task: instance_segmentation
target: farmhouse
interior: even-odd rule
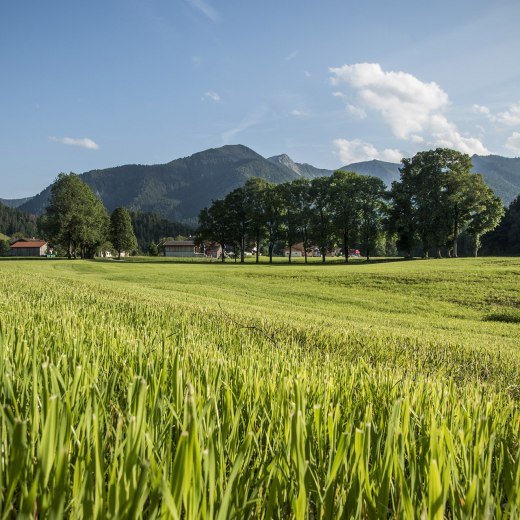
[[[222,252],[222,248],[219,244],[215,243],[205,244],[204,252],[206,257],[215,258],[221,258]]]
[[[39,257],[45,255],[47,251],[47,242],[42,240],[34,239],[19,239],[10,245],[11,254],[12,256],[27,257]]]
[[[285,257],[289,257],[289,253],[291,252],[291,256],[294,257],[303,257],[305,254],[303,243],[300,243],[292,245],[291,250],[287,247],[284,248],[284,255]]]
[[[198,249],[195,245],[194,240],[173,240],[165,241],[162,245],[163,252],[164,256],[169,257],[193,257],[198,256]]]

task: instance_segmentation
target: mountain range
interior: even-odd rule
[[[221,198],[234,189],[243,185],[250,177],[261,177],[275,184],[300,178],[313,178],[332,174],[331,170],[317,168],[308,164],[297,163],[285,154],[265,158],[246,146],[240,145],[228,145],[207,150],[163,164],[155,165],[128,165],[86,172],[80,176],[103,201],[109,212],[119,206],[124,206],[134,211],[153,212],[167,219],[195,225],[200,210],[216,199]],[[507,205],[520,193],[520,158],[513,159],[497,156],[476,156],[472,157],[475,171],[482,173],[487,182]],[[354,171],[360,174],[378,176],[388,185],[399,178],[399,164],[374,160],[349,164],[337,169]],[[33,198],[14,200],[0,200],[5,204],[37,215],[43,212],[50,196],[50,186]]]

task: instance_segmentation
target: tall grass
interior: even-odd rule
[[[414,335],[402,330],[391,333],[384,327],[324,328],[325,316],[305,323],[297,313],[282,321],[275,308],[265,307],[265,313],[221,300],[189,299],[189,282],[185,292],[168,293],[153,286],[159,276],[151,273],[147,282],[130,284],[126,266],[110,266],[110,281],[102,283],[98,264],[78,262],[71,272],[33,263],[12,263],[0,265],[0,511],[3,517],[20,516],[94,518],[123,517],[200,518],[514,518],[520,516],[520,412],[517,389],[520,352],[514,349],[515,323],[508,338],[501,323],[490,329],[510,346],[502,352],[494,349],[495,338],[489,338],[489,345],[471,345],[451,339],[443,343],[437,334]],[[147,277],[146,269],[132,272]],[[269,288],[269,279],[258,283]]]

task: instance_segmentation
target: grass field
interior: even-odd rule
[[[464,259],[341,265],[187,263],[137,260],[133,262],[41,261],[0,260],[0,450],[0,509],[3,515],[69,515],[74,517],[295,518],[513,518],[520,517],[520,259]]]

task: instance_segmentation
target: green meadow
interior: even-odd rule
[[[499,258],[337,263],[256,264],[187,262],[140,258],[129,261],[0,260],[0,512],[3,518],[22,516],[92,518],[494,518],[520,517],[520,259]]]

